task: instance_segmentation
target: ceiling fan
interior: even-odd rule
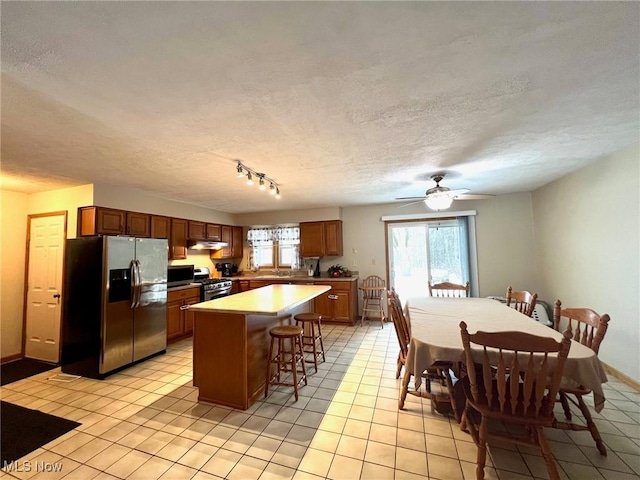
[[[449,208],[453,200],[475,200],[489,198],[494,195],[474,194],[468,194],[469,189],[458,189],[452,190],[447,187],[440,186],[440,182],[444,179],[445,173],[431,175],[431,179],[436,182],[436,186],[426,190],[424,197],[406,197],[396,198],[396,200],[415,200],[415,201],[402,205],[396,208],[403,207],[424,201],[427,206],[433,210],[445,210]]]

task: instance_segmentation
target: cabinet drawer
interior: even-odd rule
[[[172,302],[189,298],[200,299],[200,287],[192,287],[187,289],[169,289],[167,295],[167,302]]]
[[[317,285],[325,285],[329,286],[333,289],[331,290],[346,291],[350,291],[352,287],[351,284],[353,283],[349,281],[334,282],[330,281],[315,281],[314,284]]]

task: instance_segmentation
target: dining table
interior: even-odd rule
[[[422,373],[428,369],[438,365],[452,365],[461,364],[465,360],[460,331],[460,322],[465,321],[469,332],[500,332],[517,331],[539,336],[550,337],[558,341],[563,339],[562,333],[544,325],[496,300],[485,298],[456,298],[412,297],[407,299],[403,309],[410,329],[410,342],[405,367],[405,376],[403,382],[403,395],[406,396],[411,376],[413,376],[416,392],[422,383]],[[562,385],[582,385],[593,392],[594,405],[596,412],[600,412],[604,406],[605,399],[602,384],[607,382],[606,374],[595,352],[588,347],[571,339],[571,347],[564,366]],[[477,354],[481,353],[481,347],[476,346]]]

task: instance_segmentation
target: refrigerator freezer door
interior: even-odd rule
[[[133,359],[133,329],[132,292],[132,263],[134,258],[135,248],[134,238],[118,237],[104,237],[104,249],[103,256],[105,260],[103,271],[106,293],[104,300],[103,318],[101,324],[101,338],[102,346],[99,365],[99,373],[104,374],[113,370],[131,363]],[[127,282],[129,286],[129,295],[125,294]],[[111,288],[117,290],[118,294],[112,294]]]
[[[136,361],[166,349],[166,311],[167,289],[168,241],[164,239],[152,239],[136,238],[135,242],[136,246],[136,258],[140,282],[138,293],[138,305],[134,311],[134,341],[133,359]]]

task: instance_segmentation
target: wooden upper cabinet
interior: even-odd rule
[[[198,221],[194,221],[190,220],[188,223],[188,238],[194,240],[202,240],[219,241],[221,237],[221,229],[220,225],[207,223]]]
[[[300,223],[300,251],[302,257],[342,256],[343,252],[342,229],[342,220],[332,220],[334,221],[314,222],[306,222]]]
[[[187,246],[188,220],[172,218],[171,223],[170,250],[172,259],[187,259]]]
[[[221,225],[221,241],[228,243],[228,247],[223,247],[219,252],[220,256],[219,258],[232,258],[232,243],[233,227],[224,225]]]
[[[206,223],[198,221],[188,220],[188,238],[195,240],[206,240],[207,238],[206,236],[207,232],[206,227]]]
[[[151,238],[161,238],[170,239],[170,234],[171,220],[169,217],[152,215],[151,218]]]
[[[243,240],[244,242],[243,234],[243,228],[241,227],[234,226],[232,230],[232,258],[239,258],[243,257]]]
[[[126,212],[121,210],[92,206],[78,208],[77,235],[80,236],[105,235],[124,235],[126,231]]]
[[[149,214],[131,212],[126,212],[126,234],[129,235],[139,237],[151,237],[150,216]]]
[[[324,222],[325,255],[330,256],[343,256],[342,220],[335,220]]]
[[[300,224],[300,253],[302,257],[309,257],[324,256],[325,252],[324,243],[325,245],[324,222],[304,222]]]
[[[217,224],[208,224],[210,223],[206,224],[206,231],[207,239],[209,240],[216,241],[220,241],[221,237],[221,226]]]

